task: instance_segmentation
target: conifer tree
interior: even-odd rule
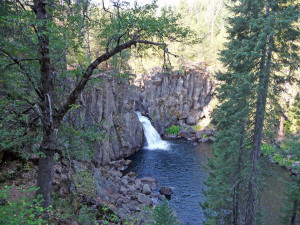
[[[259,169],[260,151],[263,135],[264,119],[269,86],[271,77],[276,76],[278,56],[284,52],[279,47],[283,42],[292,44],[299,37],[299,33],[293,26],[299,15],[297,5],[291,1],[247,0],[237,2],[233,0],[230,9],[232,16],[228,20],[229,24],[228,31],[228,42],[221,54],[220,60],[227,68],[227,72],[220,72],[216,75],[220,85],[218,92],[218,97],[220,104],[214,112],[214,122],[218,131],[216,144],[212,147],[215,158],[210,161],[211,172],[207,181],[208,189],[205,193],[207,200],[203,205],[207,219],[206,224],[253,224],[259,222],[256,220],[258,197],[260,186],[260,173]],[[296,58],[286,57],[286,64],[297,62]],[[283,30],[288,33],[282,36]],[[295,45],[292,51],[296,51]]]

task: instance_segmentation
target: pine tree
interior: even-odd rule
[[[205,193],[208,200],[203,205],[207,219],[206,224],[255,224],[258,200],[258,193],[261,187],[259,166],[261,145],[263,136],[264,119],[269,86],[271,77],[276,75],[276,57],[281,53],[277,47],[282,41],[291,43],[298,34],[292,25],[298,19],[297,7],[290,1],[243,0],[238,2],[233,1],[230,10],[233,16],[228,19],[228,42],[221,54],[220,60],[227,68],[227,72],[220,72],[216,75],[220,85],[217,96],[220,103],[213,115],[215,124],[218,131],[217,142],[213,147],[213,151],[215,158],[210,161],[211,172],[207,181],[208,189]],[[289,34],[284,39],[279,38],[283,28],[282,23],[286,24]]]

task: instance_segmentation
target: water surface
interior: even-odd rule
[[[154,150],[142,149],[131,157],[129,158],[133,160],[130,170],[138,173],[139,177],[151,176],[157,179],[160,187],[165,185],[171,187],[174,192],[170,201],[170,202],[178,216],[180,220],[186,223],[201,224],[204,218],[199,202],[203,202],[204,198],[201,188],[205,188],[203,181],[207,178],[208,172],[203,166],[207,161],[207,156],[211,155],[210,144],[201,144],[196,146],[189,142],[182,140],[175,140],[173,141],[169,141],[169,150]]]
[[[166,185],[172,188],[174,192],[170,201],[179,219],[184,223],[199,224],[203,224],[204,218],[203,212],[198,202],[204,202],[204,197],[202,189],[205,189],[204,181],[208,175],[208,170],[204,168],[207,161],[207,157],[211,157],[211,145],[202,143],[198,145],[184,140],[173,140],[168,142],[169,145],[168,150],[161,150],[157,149],[151,150],[144,148],[129,158],[133,161],[129,169],[137,173],[141,177],[149,176],[157,179],[159,187]],[[262,194],[261,201],[261,207],[265,212],[264,220],[266,225],[280,225],[280,213],[282,205],[285,187],[281,179],[287,179],[287,172],[278,166],[265,163],[263,166],[264,170],[269,170],[274,172],[265,175],[265,180],[267,184],[265,190]]]

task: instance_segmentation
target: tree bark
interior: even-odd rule
[[[297,211],[298,205],[297,207],[298,203],[299,202],[295,201],[293,203],[293,213],[291,219],[291,225],[296,225]]]
[[[257,199],[256,198],[256,190],[257,186],[256,177],[258,172],[257,169],[259,161],[261,147],[262,141],[263,130],[265,110],[269,84],[272,55],[272,51],[274,40],[273,34],[269,38],[267,57],[267,61],[265,66],[261,72],[259,81],[258,90],[258,94],[256,106],[255,126],[254,131],[253,141],[251,151],[251,166],[252,166],[250,179],[248,185],[248,196],[246,208],[245,223],[246,225],[250,225],[254,223],[255,215],[255,208]],[[269,10],[269,6],[267,4],[267,15]]]
[[[40,22],[37,27],[40,63],[41,81],[41,95],[39,105],[41,109],[42,118],[43,138],[42,144],[40,146],[40,151],[45,155],[40,157],[39,162],[37,184],[38,190],[36,195],[42,195],[43,199],[44,199],[43,206],[46,207],[50,206],[50,193],[53,175],[53,160],[54,152],[56,149],[56,141],[57,131],[54,127],[53,114],[53,104],[52,104],[54,85],[54,74],[51,68],[50,54],[49,45],[49,37],[44,34],[48,32],[46,27],[51,17],[47,13],[46,6],[48,2],[41,0],[34,0],[33,11],[35,12],[37,20]]]
[[[236,182],[237,182],[234,188],[233,195],[233,225],[239,225],[240,203],[239,205],[240,199],[239,191],[240,187],[240,177],[241,177],[240,173],[242,165],[243,146],[244,142],[245,127],[246,121],[244,121],[242,127],[242,131],[241,129],[242,134],[241,136],[239,149],[238,156],[239,154],[238,158],[236,174]]]

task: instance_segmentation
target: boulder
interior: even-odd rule
[[[133,193],[137,191],[136,187],[133,185],[129,185],[128,187],[130,192]]]
[[[194,134],[192,135],[196,134],[196,130],[195,132],[194,128],[190,127],[188,127],[187,132],[190,134]]]
[[[121,181],[126,187],[128,184],[128,180],[125,178],[124,177]]]
[[[149,184],[149,186],[150,186],[152,190],[156,188],[157,184],[157,180],[155,178],[147,177],[143,177],[145,178],[141,178],[140,181],[145,184]]]
[[[149,195],[151,193],[151,189],[149,184],[145,184],[143,187],[142,192],[147,195]]]
[[[159,193],[162,195],[167,196],[165,197],[170,198],[172,193],[173,193],[173,192],[172,188],[165,186],[164,186],[160,188]]]
[[[121,177],[122,175],[123,174],[119,171],[115,170],[110,170],[109,173],[114,176],[117,177]]]
[[[183,128],[181,128],[177,135],[180,137],[187,138],[188,138],[189,134],[188,131]]]
[[[208,142],[211,143],[215,142],[216,141],[215,137],[211,136],[209,137],[208,138]]]
[[[152,200],[144,194],[142,193],[138,193],[137,199],[139,200],[137,201],[148,206],[150,206],[152,202]]]
[[[135,182],[135,187],[138,191],[140,189],[142,184],[140,179],[136,179]]]
[[[133,177],[137,177],[137,174],[136,173],[131,171],[131,172],[128,173],[128,176],[132,178]]]
[[[124,187],[121,187],[120,192],[121,194],[126,195],[128,191],[128,189]]]
[[[208,141],[208,138],[204,137],[202,138],[200,138],[199,141],[200,142],[204,143]]]
[[[196,138],[199,139],[203,137],[213,136],[214,134],[214,130],[212,129],[207,129],[199,131],[196,133]]]
[[[189,125],[196,125],[197,121],[196,120],[193,116],[190,116],[186,119],[186,123]]]

